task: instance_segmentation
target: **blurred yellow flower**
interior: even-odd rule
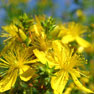
[[[30,28],[30,31],[33,31],[37,33],[37,34],[41,32],[42,31],[44,31],[43,27],[41,26],[41,22],[45,20],[45,16],[35,16],[34,22],[36,23],[33,25],[34,26]]]
[[[60,33],[61,35],[63,31],[64,36],[63,34],[62,38],[63,36],[62,41],[63,43],[67,43],[75,41],[81,46],[85,48],[90,46],[91,44],[87,41],[82,38],[83,35],[85,35],[83,34],[87,32],[87,28],[84,26],[78,23],[76,24],[75,22],[71,22],[62,26],[62,31]]]
[[[81,58],[80,55],[79,55],[75,53],[74,54],[74,50],[70,50],[68,46],[61,44],[61,42],[57,41],[53,41],[52,47],[54,48],[52,49],[51,49],[47,52],[40,51],[36,49],[35,48],[34,53],[39,60],[44,64],[48,63],[50,67],[56,66],[55,67],[55,69],[59,70],[54,74],[56,76],[52,76],[51,81],[51,86],[54,91],[54,94],[62,94],[69,79],[69,76],[70,74],[74,82],[77,86],[80,89],[84,91],[89,93],[93,93],[92,91],[86,88],[82,85],[78,79],[80,77],[82,76],[80,75],[84,75],[81,71],[79,67],[84,66],[84,62],[85,62],[84,58]]]
[[[80,9],[79,8],[76,12],[76,14],[80,19],[81,21],[85,21],[86,20],[86,16],[82,10]]]
[[[27,48],[23,49],[18,47],[15,49],[9,50],[8,52],[4,53],[0,59],[0,68],[2,68],[7,69],[7,70],[1,73],[0,73],[2,77],[2,79],[0,81],[0,92],[2,92],[6,91],[10,89],[14,86],[15,82],[16,82],[17,76],[20,76],[21,80],[26,81],[30,80],[33,75],[34,75],[35,71],[34,69],[27,64],[36,62],[35,58],[33,61],[33,58],[30,56],[32,55],[31,48]]]
[[[18,27],[13,24],[6,26],[2,26],[2,28],[4,31],[2,33],[1,37],[3,37],[8,38],[4,40],[4,42],[11,41],[9,42],[13,41],[14,43],[15,40],[22,41],[26,40],[27,37],[26,36],[24,32],[20,29],[18,29]]]
[[[80,9],[79,8],[76,12],[77,16],[79,17],[84,16],[84,14],[82,10]]]
[[[37,48],[40,50],[45,51],[50,47],[50,40],[48,40],[46,35],[43,31],[43,29],[40,28],[39,23],[38,25],[34,25],[32,31],[34,32],[31,32],[31,39],[32,47],[34,47],[34,49]],[[41,31],[41,30],[42,30],[42,31]]]
[[[93,24],[92,22],[91,27],[94,28],[94,23]]]
[[[5,38],[4,42],[5,44],[5,48],[4,46],[2,53],[1,51],[0,55],[4,53],[3,52],[7,51],[10,47],[12,49],[13,48],[14,50],[14,47],[25,41],[27,38],[26,34],[22,31],[24,30],[18,29],[18,27],[16,25],[12,24],[6,26],[2,26],[3,31],[2,32],[0,36],[0,37],[4,37]]]
[[[6,41],[17,38],[19,37],[17,33],[18,33],[18,28],[14,25],[13,24],[6,26],[2,26],[2,28],[4,31],[2,33],[1,37],[6,37],[7,39],[3,41]]]

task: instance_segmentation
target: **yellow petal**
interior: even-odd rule
[[[33,51],[35,55],[39,60],[40,61],[42,62],[40,63],[46,64],[47,62],[47,61],[45,53],[36,49],[34,50]]]
[[[19,30],[19,34],[22,40],[25,41],[26,41],[27,37],[25,33],[24,34],[24,30],[23,32],[20,28]]]
[[[62,94],[62,93],[64,89],[66,84],[67,84],[68,78],[68,73],[63,71],[64,72],[61,71],[54,74],[57,76],[53,76],[51,80],[51,86],[54,91],[54,94]]]
[[[9,65],[9,63],[3,59],[1,58],[0,57],[0,61],[7,65]]]
[[[57,40],[52,42],[53,49],[56,54],[58,53],[58,56],[60,56],[62,48],[62,43],[61,45],[60,41]]]
[[[8,68],[9,66],[7,64],[1,63],[0,64],[0,68]]]
[[[94,93],[94,92],[89,89],[88,89],[81,84],[80,81],[79,81],[74,73],[70,72],[71,75],[74,82],[77,86],[78,88],[86,92],[90,93]]]
[[[14,70],[10,72],[0,81],[0,92],[4,92],[12,88],[14,85],[16,81],[17,77],[18,70]]]
[[[69,87],[67,87],[64,93],[65,94],[71,94],[72,89],[73,90],[74,85],[73,81],[72,83],[70,83]]]
[[[86,48],[91,46],[91,44],[87,41],[80,37],[76,37],[76,41],[77,41],[79,45]]]
[[[71,35],[67,35],[62,38],[62,43],[65,43],[66,44],[75,40],[75,39],[76,38]]]
[[[35,71],[29,66],[25,65],[20,69],[19,73],[20,71],[19,75],[20,73],[20,76],[21,80],[26,81],[30,80],[35,73]]]
[[[51,61],[47,59],[46,54],[42,51],[40,51],[36,49],[34,50],[33,51],[35,55],[39,60],[40,62],[44,64],[48,63],[49,65],[49,67],[51,67],[55,66],[54,62],[51,62]]]
[[[74,73],[76,77],[81,77],[80,72],[75,69],[71,69],[71,73],[72,71]]]
[[[72,88],[70,87],[68,87],[64,93],[65,94],[71,94]]]
[[[29,64],[34,63],[39,61],[39,59],[35,59],[30,61],[25,61],[24,64]]]

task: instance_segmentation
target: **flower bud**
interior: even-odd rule
[[[22,40],[25,41],[27,38],[26,34],[20,29],[19,30],[19,34]]]

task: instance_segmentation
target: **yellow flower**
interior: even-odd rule
[[[27,37],[26,36],[24,32],[20,29],[17,28],[19,27],[17,27],[13,24],[6,26],[2,26],[2,30],[3,28],[4,32],[3,31],[1,37],[4,37],[8,39],[4,40],[5,42],[9,41],[14,42],[15,40],[19,41],[23,41],[26,40]]]
[[[82,10],[80,9],[79,8],[76,12],[76,14],[79,18],[80,17],[84,16],[84,14]]]
[[[87,41],[82,38],[82,35],[87,32],[86,29],[88,29],[84,26],[82,26],[82,25],[77,23],[77,24],[73,22],[71,22],[62,26],[62,31],[59,33],[62,34],[63,32],[64,35],[62,39],[63,44],[64,43],[67,43],[75,41],[81,46],[84,47],[89,47],[91,44]],[[67,26],[66,27],[66,25],[67,25]]]
[[[35,49],[36,48],[40,50],[45,51],[50,47],[50,40],[47,39],[46,35],[43,31],[42,32],[40,28],[39,30],[39,28],[36,24],[35,26],[34,24],[33,29],[35,31],[31,32],[31,39],[32,47]]]
[[[63,90],[64,90],[67,83],[69,79],[69,76],[70,74],[74,82],[77,86],[80,89],[89,93],[93,93],[92,91],[86,88],[82,85],[78,79],[80,76],[81,78],[81,74],[83,75],[85,74],[81,73],[81,71],[79,67],[84,66],[83,61],[84,61],[83,58],[79,57],[81,56],[75,53],[73,52],[75,51],[68,49],[70,48],[65,45],[61,44],[62,43],[58,41],[54,41],[52,45],[53,45],[53,49],[51,49],[47,52],[43,52],[36,49],[35,48],[34,53],[39,60],[44,64],[48,62],[49,66],[51,67],[56,66],[54,67],[58,70],[54,75],[56,76],[52,76],[51,80],[51,84],[53,91],[54,89],[54,94],[62,94]]]
[[[44,15],[43,17],[41,16],[35,16],[35,20],[34,18],[35,23],[30,29],[31,32],[29,33],[30,35],[32,46],[34,49],[36,48],[40,50],[44,51],[48,49],[49,41],[48,42],[45,32],[44,34],[44,30],[42,26],[41,25],[41,21],[44,21],[45,19]]]
[[[3,54],[1,58],[0,59],[0,68],[5,69],[7,70],[0,73],[2,75],[2,79],[0,81],[0,92],[2,92],[6,91],[10,89],[14,86],[15,82],[16,82],[17,76],[20,76],[21,80],[26,81],[30,80],[33,75],[34,75],[35,71],[34,69],[27,64],[36,62],[35,58],[33,61],[33,58],[30,56],[32,55],[31,48],[28,48],[22,49],[18,47],[15,49],[9,50],[8,52],[4,53]]]
[[[41,31],[45,31],[44,30],[41,24],[42,21],[45,21],[45,16],[35,16],[34,22],[36,23],[33,25],[34,26],[30,28],[30,31],[33,31],[37,33],[37,34],[41,32]]]
[[[4,32],[3,31],[1,37],[6,37],[7,39],[3,41],[6,41],[17,38],[19,37],[17,33],[18,33],[18,28],[14,25],[13,24],[6,26],[2,26],[2,30],[3,28]]]
[[[79,8],[76,12],[76,14],[80,21],[86,21],[86,16],[82,10],[80,9]]]
[[[0,37],[4,37],[5,38],[4,42],[5,44],[5,48],[4,46],[2,53],[1,51],[0,55],[2,55],[4,51],[5,53],[9,48],[13,48],[14,50],[14,46],[15,47],[26,40],[27,38],[27,37],[23,31],[23,30],[17,28],[14,24],[9,24],[11,25],[3,26],[2,27],[3,31],[1,35],[0,36]]]

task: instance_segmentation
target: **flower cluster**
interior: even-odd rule
[[[63,94],[61,93],[68,94],[66,91],[68,89],[66,85],[71,80],[73,80],[76,86],[83,91],[89,93],[93,93],[93,91],[89,89],[87,89],[84,85],[83,86],[79,80],[80,79],[84,76],[86,77],[86,76],[83,71],[84,66],[87,62],[85,59],[78,50],[79,47],[87,48],[91,46],[91,44],[83,38],[84,33],[88,32],[87,31],[87,27],[80,24],[79,23],[71,22],[63,24],[56,24],[55,20],[51,17],[39,16],[35,16],[35,18],[29,18],[25,13],[24,16],[18,17],[20,18],[16,20],[11,23],[11,24],[6,26],[2,26],[3,33],[2,31],[1,37],[5,37],[6,39],[4,40],[5,46],[0,53],[0,92],[4,92],[16,88],[16,83],[20,83],[18,84],[21,85],[21,81],[25,82],[29,87],[35,88],[43,94],[48,90],[53,90],[54,94]]]

